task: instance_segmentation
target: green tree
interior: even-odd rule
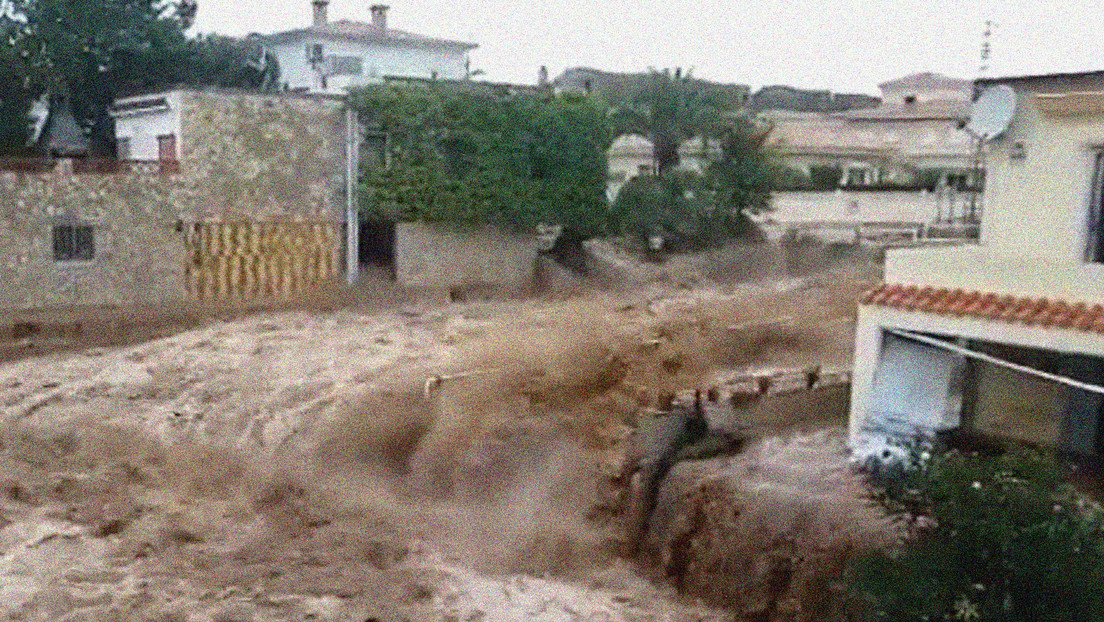
[[[865,611],[865,619],[904,622],[935,620],[968,620],[1002,622],[1104,620],[1104,592],[1099,587],[1104,576],[1104,541],[1101,508],[1081,495],[1067,481],[1068,469],[1046,453],[1018,448],[998,457],[958,451],[934,451],[930,457],[915,449],[905,462],[873,479],[874,499],[905,527],[908,535],[894,550],[865,556],[850,569],[852,592]]]
[[[93,153],[103,155],[114,153],[113,123],[108,113],[110,105],[119,96],[181,83],[246,88],[255,88],[274,81],[274,59],[264,57],[256,44],[212,36],[189,40],[185,34],[197,10],[194,0],[8,0],[0,16],[0,28],[7,36],[8,46],[5,71],[15,76],[23,97],[11,97],[11,106],[3,102],[5,118],[19,118],[22,102],[47,92],[52,102],[51,114],[56,113],[58,102],[66,101],[78,123],[88,132]]]
[[[0,27],[0,36],[8,45],[0,45],[0,155],[18,156],[29,155],[28,146],[29,137],[28,124],[28,113],[32,102],[40,93],[29,84],[23,62],[16,50],[11,44],[15,36],[13,24],[7,23]]]
[[[676,71],[652,72],[628,105],[611,111],[612,123],[618,133],[637,133],[645,135],[652,143],[656,173],[654,177],[636,177],[622,188],[613,206],[613,221],[622,225],[621,232],[649,239],[659,235],[669,250],[693,250],[722,243],[736,237],[753,237],[756,231],[744,212],[756,212],[768,206],[774,170],[763,150],[764,132],[737,110],[728,110],[686,72]],[[705,161],[702,172],[680,169],[679,147],[692,137],[702,144],[701,158]]]
[[[686,140],[695,136],[710,137],[722,126],[722,109],[717,100],[695,83],[689,71],[684,73],[680,68],[658,71],[653,69],[638,91],[631,96],[629,104],[616,107],[611,112],[611,119],[617,134],[641,134],[653,143],[653,156],[658,175],[662,177],[671,171],[679,162],[678,148]]]

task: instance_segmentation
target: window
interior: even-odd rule
[[[322,62],[324,58],[324,49],[322,44],[308,44],[305,49],[307,63],[316,64]]]
[[[1086,261],[1094,263],[1104,263],[1104,235],[1101,235],[1102,221],[1104,217],[1104,207],[1102,197],[1104,193],[1104,150],[1097,152],[1095,156],[1088,221],[1088,229],[1086,255]]]
[[[362,58],[353,56],[331,56],[326,60],[327,72],[330,75],[359,75],[363,73],[362,64]]]
[[[53,226],[53,248],[55,261],[89,261],[93,259],[94,253],[94,239],[92,226],[75,224],[58,224]]]
[[[162,162],[173,161],[177,160],[176,140],[174,134],[157,135],[158,147],[158,160]]]
[[[904,103],[907,105],[913,105],[917,103],[917,96],[912,94],[904,96]]]
[[[131,144],[129,138],[118,138],[116,141],[116,158],[119,160],[127,160],[131,159]]]

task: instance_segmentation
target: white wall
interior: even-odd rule
[[[856,330],[855,358],[852,376],[851,411],[849,422],[850,443],[853,447],[861,442],[862,432],[874,405],[874,385],[884,328],[891,327],[916,332],[960,337],[968,339],[1033,348],[1063,353],[1104,356],[1104,336],[1091,332],[1067,329],[1045,328],[1014,323],[959,317],[950,317],[870,305],[860,305]]]
[[[162,96],[168,101],[169,109],[150,113],[139,113],[115,118],[116,137],[130,139],[130,159],[139,160],[157,160],[159,156],[157,136],[171,134],[176,135],[178,158],[182,148],[181,123],[181,113],[182,99],[180,91],[171,91],[164,94],[139,97],[132,99],[154,99]]]
[[[771,204],[773,211],[768,214],[768,219],[784,224],[811,223],[823,221],[856,223],[871,222],[904,222],[927,223],[935,221],[938,215],[944,218],[950,213],[961,216],[969,199],[969,194],[949,191],[931,192],[909,191],[849,191],[841,189],[834,191],[777,191],[772,193]]]
[[[322,44],[324,56],[353,56],[362,58],[362,75],[328,76],[326,91],[339,93],[348,87],[376,82],[386,75],[410,77],[431,78],[435,70],[440,79],[463,79],[465,75],[465,51],[461,49],[435,49],[386,45],[339,40],[327,40],[319,38],[308,38],[269,46],[270,51],[277,57],[280,69],[280,81],[288,84],[291,89],[305,87],[317,91],[321,86],[317,74],[307,61],[306,47],[315,44]]]
[[[1104,119],[1099,116],[1048,118],[1040,114],[1032,92],[1019,90],[1016,111],[1010,131],[990,145],[987,158],[988,176],[987,198],[981,238],[993,252],[1010,255],[1029,255],[1074,264],[1082,264],[1086,247],[1088,217],[1095,150],[1104,145]],[[1022,143],[1027,157],[1022,160],[1009,159],[1011,147],[1017,142]]]

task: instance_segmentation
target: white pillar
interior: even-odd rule
[[[346,150],[346,211],[345,215],[346,229],[346,279],[348,284],[352,284],[357,281],[359,274],[359,208],[357,198],[358,161],[360,138],[356,114],[353,109],[347,107],[345,111]]]

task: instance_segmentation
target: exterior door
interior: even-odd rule
[[[177,156],[176,137],[171,133],[166,135],[161,135],[157,137],[158,143],[158,158],[160,162],[177,161]]]

